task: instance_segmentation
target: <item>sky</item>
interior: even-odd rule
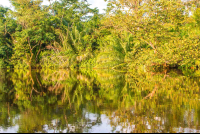
[[[104,10],[102,9],[105,9],[107,5],[107,3],[103,0],[87,0],[87,1],[90,5],[91,3],[90,8],[95,8],[96,6],[99,10],[99,13],[104,13]],[[11,7],[11,5],[9,1],[10,0],[0,0],[0,5],[3,5],[5,7]],[[49,3],[48,0],[43,0],[43,3],[44,5]]]

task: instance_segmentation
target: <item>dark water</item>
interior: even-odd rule
[[[91,71],[83,70],[34,70],[30,72],[26,70],[0,70],[0,132],[82,132],[132,132],[193,132],[200,132],[200,77],[199,79],[200,71],[186,70],[188,71],[172,70],[166,70],[162,72],[140,72],[124,73],[108,70],[95,70]]]

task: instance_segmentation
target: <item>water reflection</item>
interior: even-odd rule
[[[135,133],[142,132],[200,132],[200,96],[199,92],[200,80],[198,76],[199,72],[189,70],[183,71],[177,70],[166,70],[162,72],[148,72],[122,73],[110,70],[95,70],[91,71],[85,70],[32,70],[31,72],[27,70],[0,70],[0,132],[88,132],[131,132]]]

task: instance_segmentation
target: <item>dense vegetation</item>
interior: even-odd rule
[[[18,132],[46,132],[46,129],[63,131],[67,129],[70,132],[82,132],[89,131],[93,126],[101,124],[101,114],[106,115],[109,119],[114,133],[118,125],[122,126],[121,131],[126,131],[128,127],[133,132],[178,132],[177,128],[182,128],[199,129],[200,113],[199,101],[200,95],[200,71],[191,69],[200,66],[200,0],[107,0],[108,4],[105,14],[99,14],[98,9],[91,9],[86,1],[78,0],[58,0],[53,2],[49,0],[49,5],[42,5],[42,0],[10,0],[14,10],[0,6],[0,68],[16,68],[10,69],[0,70],[0,126],[4,129],[19,125]],[[91,121],[87,116],[87,112],[97,114],[95,119]],[[182,71],[178,70],[169,70],[165,67],[180,67],[187,68]],[[100,69],[94,70],[97,68],[111,68],[107,70]],[[95,68],[92,72],[89,68]],[[149,68],[156,70],[148,71]],[[82,68],[77,70],[72,68]],[[131,128],[134,124],[136,128]],[[74,129],[70,130],[71,125]],[[149,129],[150,126],[155,129]]]
[[[69,67],[72,68],[76,67],[99,68],[126,69],[132,70],[136,68],[157,67],[163,66],[174,67],[195,67],[200,65],[200,2],[197,0],[181,1],[183,0],[107,0],[108,4],[105,14],[99,14],[97,9],[91,9],[86,1],[70,0],[61,0],[53,2],[49,1],[49,6],[41,5],[42,0],[10,0],[15,10],[11,10],[0,6],[0,67],[31,68],[65,68]]]

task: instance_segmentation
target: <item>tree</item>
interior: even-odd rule
[[[52,23],[55,29],[56,37],[54,43],[54,48],[49,51],[44,52],[41,59],[41,63],[46,64],[46,66],[62,67],[76,67],[80,62],[85,60],[89,58],[92,54],[92,49],[94,49],[96,44],[94,42],[96,41],[94,36],[95,30],[98,26],[100,16],[98,16],[98,10],[89,8],[89,5],[85,2],[79,2],[76,0],[60,0],[62,1],[57,1],[51,4],[49,8],[50,8]],[[93,15],[89,15],[89,13],[91,14]]]
[[[21,64],[27,63],[25,64],[28,65],[30,69],[38,62],[38,57],[41,51],[45,49],[45,46],[50,45],[53,41],[55,37],[53,31],[54,33],[54,27],[52,27],[49,15],[47,10],[46,9],[41,7],[42,0],[11,0],[12,3],[15,8],[15,12],[14,10],[13,15],[16,19],[18,24],[18,29],[13,36],[14,36],[14,53],[12,57],[14,65],[15,65],[17,60]]]
[[[199,46],[197,35],[194,33],[188,32],[188,24],[191,23],[189,13],[192,9],[191,2],[184,2],[180,0],[147,0],[143,1],[139,0],[117,0],[119,1],[112,0],[108,1],[112,7],[112,12],[109,12],[104,20],[102,28],[106,29],[110,29],[116,33],[120,36],[122,36],[127,32],[132,35],[134,47],[132,49],[132,55],[137,55],[132,60],[136,66],[139,62],[139,64],[148,65],[153,65],[151,64],[159,65],[163,64],[174,65],[174,64],[179,65],[193,64],[195,61],[190,59],[199,59],[199,53],[195,51]],[[193,1],[193,4],[198,2],[197,1]],[[196,55],[192,55],[193,52]]]
[[[16,22],[12,17],[10,13],[10,9],[2,7],[1,5],[0,8],[0,55],[1,61],[0,65],[1,67],[5,67],[5,65],[9,65],[10,63],[10,59],[12,55],[13,51],[11,50],[13,50],[13,46],[11,34],[13,34],[15,31],[16,25],[17,27]]]

